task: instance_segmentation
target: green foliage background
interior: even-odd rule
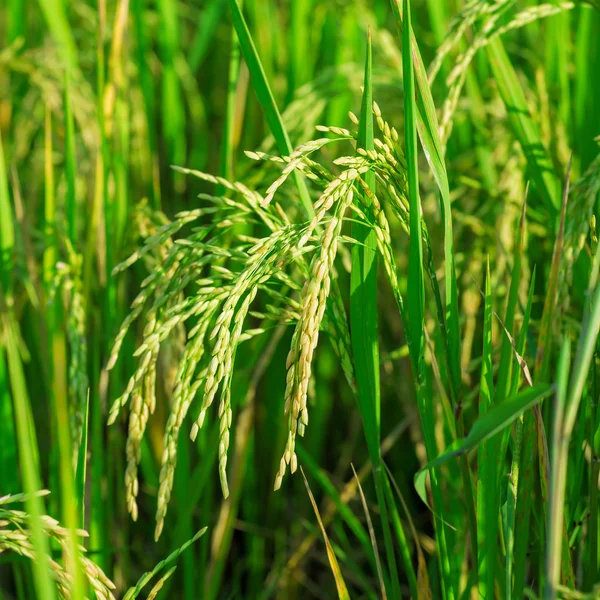
[[[165,598],[423,598],[592,598],[600,573],[598,502],[600,428],[596,355],[599,313],[597,215],[600,185],[600,8],[593,2],[418,0],[410,3],[413,38],[409,37],[408,3],[397,0],[269,0],[119,1],[8,0],[0,6],[0,495],[29,492],[25,505],[35,556],[51,553],[73,576],[72,597],[85,597],[88,584],[68,558],[79,553],[70,534],[65,548],[47,534],[39,515],[50,514],[69,528],[87,528],[86,553],[115,582],[117,598],[160,561],[206,526],[208,531],[182,553],[156,593]],[[405,222],[382,200],[389,224],[397,280],[392,282],[378,259],[369,199],[344,222],[334,277],[352,336],[356,387],[349,385],[333,341],[323,333],[314,358],[309,393],[310,423],[295,450],[319,512],[316,516],[301,474],[287,475],[279,492],[272,489],[288,434],[284,406],[287,353],[294,337],[289,321],[263,323],[266,301],[258,297],[246,327],[266,329],[238,346],[231,388],[232,423],[227,472],[230,496],[224,500],[219,479],[219,421],[214,412],[193,443],[187,436],[200,407],[194,404],[180,434],[173,491],[162,535],[153,541],[163,437],[187,333],[182,326],[162,344],[157,360],[156,406],[141,443],[137,521],[127,513],[127,410],[108,428],[109,410],[136,368],[134,353],[144,339],[143,323],[130,328],[113,369],[107,367],[116,335],[146,277],[157,270],[169,241],[123,272],[112,271],[180,212],[208,206],[203,193],[235,197],[223,180],[238,181],[263,195],[281,173],[281,164],[251,160],[243,150],[286,156],[298,145],[341,128],[358,129],[356,147],[372,150],[379,117],[395,129],[407,188]],[[27,561],[5,545],[0,528],[0,600],[56,597],[44,560]],[[319,186],[296,173],[276,197],[294,224],[311,217]],[[324,146],[311,158],[336,174],[335,159],[356,154],[353,140]],[[233,248],[237,235],[262,237],[264,230],[249,219],[221,241]],[[365,187],[385,197],[374,169],[364,177]],[[213,182],[191,177],[171,165],[220,176]],[[197,285],[192,281],[183,293],[194,296]],[[347,111],[360,115],[357,128]],[[46,487],[49,497],[30,494]],[[317,134],[317,124],[335,128]]]

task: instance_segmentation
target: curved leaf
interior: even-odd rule
[[[550,394],[553,389],[553,385],[537,385],[526,389],[518,393],[508,400],[501,404],[496,406],[476,421],[467,437],[453,443],[447,451],[429,463],[415,474],[414,485],[417,492],[425,504],[429,505],[427,501],[426,486],[426,476],[429,470],[442,464],[455,457],[463,455],[476,448],[479,444],[488,439],[512,423],[524,412],[535,405],[542,399]]]

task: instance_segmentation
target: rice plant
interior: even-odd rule
[[[428,600],[600,599],[599,537],[600,427],[597,348],[600,328],[600,250],[596,226],[600,197],[600,96],[594,68],[600,59],[600,6],[593,0],[538,2],[503,0],[293,1],[253,0],[41,2],[39,12],[20,0],[11,0],[0,16],[0,599],[95,598],[370,598]]]

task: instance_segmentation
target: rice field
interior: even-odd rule
[[[600,598],[600,413],[599,409],[600,253],[596,217],[600,212],[600,7],[597,1],[467,0],[193,0],[6,1],[0,8],[0,600],[119,599],[227,600],[234,599],[592,600]]]

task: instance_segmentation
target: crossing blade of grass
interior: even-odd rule
[[[537,125],[533,120],[528,107],[523,90],[513,66],[507,54],[501,39],[498,37],[489,43],[486,49],[492,71],[507,112],[511,125],[525,155],[530,175],[537,191],[544,200],[547,208],[551,215],[556,215],[559,208],[559,186],[558,181],[553,172],[552,164],[547,151],[543,144]]]
[[[288,157],[294,151],[284,125],[282,118],[271,90],[257,51],[251,35],[241,10],[238,0],[228,0],[234,26],[240,43],[243,56],[251,76],[254,89],[259,102],[263,110],[265,118],[280,152]],[[293,175],[301,200],[309,217],[313,216],[314,212],[307,185],[305,181],[296,170]]]
[[[111,124],[111,128],[108,132],[112,139],[111,175],[114,180],[114,192],[109,194],[111,209],[106,216],[111,215],[111,231],[107,232],[107,236],[112,242],[110,252],[107,252],[107,266],[110,271],[117,260],[120,253],[127,224],[128,208],[129,173],[127,167],[129,160],[131,112],[125,98],[129,91],[129,83],[126,73],[127,69],[126,64],[127,60],[125,41],[128,33],[129,19],[129,0],[121,0],[117,4],[113,27],[109,62],[110,70],[110,77],[106,92],[115,95],[114,106],[108,118]]]
[[[497,481],[497,462],[502,459],[498,454],[498,435],[481,442],[478,450],[478,474],[477,497],[478,541],[479,545],[478,560],[478,595],[483,598],[492,597],[494,593],[495,571],[497,552],[498,498]],[[493,318],[489,261],[488,257],[486,273],[484,322],[483,327],[483,346],[480,393],[479,410],[480,417],[484,415],[492,408],[494,402],[492,346],[492,330]]]
[[[106,206],[108,202],[108,188],[110,156],[106,124],[104,99],[107,94],[105,42],[107,26],[106,4],[105,0],[98,0],[98,24],[96,34],[96,71],[97,123],[100,141],[95,163],[93,208],[92,217],[88,230],[84,260],[84,301],[86,307],[90,306],[92,285],[92,262],[96,258],[100,267],[106,269],[106,244],[102,242],[106,232],[110,232],[110,221],[106,222]],[[104,410],[102,406],[102,392],[97,386],[102,377],[102,369],[99,359],[103,354],[108,338],[104,336],[98,336],[94,350],[95,356],[93,363],[96,367],[92,377],[91,396],[91,454],[94,458],[90,466],[90,487],[89,520],[90,546],[103,550],[109,546],[106,528],[108,511],[106,505],[107,494],[103,481],[104,467],[109,462],[105,460]],[[104,291],[100,310],[100,314],[104,321],[103,326],[111,331],[113,325],[111,311],[108,305],[109,296],[107,287],[114,289],[114,282],[110,280]],[[108,567],[108,556],[101,550],[97,559],[98,565],[105,569]],[[106,271],[100,275],[101,281],[105,281]]]
[[[494,407],[476,421],[467,437],[457,441],[444,453],[429,463],[415,474],[414,483],[416,489],[423,502],[427,504],[427,496],[425,488],[426,475],[429,471],[453,458],[464,455],[475,449],[482,443],[511,424],[523,413],[534,406],[551,393],[553,389],[552,385],[542,384],[525,389],[503,403]]]
[[[302,468],[300,468],[309,497],[325,542],[327,554],[331,569],[334,576],[339,600],[349,600],[350,598],[345,581],[341,572],[337,558],[328,537],[319,512],[316,502],[312,493],[307,479]]]
[[[83,276],[84,286],[84,303],[87,308],[89,304],[92,282],[94,257],[98,256],[98,261],[102,264],[102,248],[97,248],[101,218],[102,207],[105,202],[106,174],[106,167],[108,159],[107,137],[105,133],[104,105],[105,85],[105,50],[104,46],[106,21],[106,3],[102,0],[98,4],[98,23],[96,35],[96,85],[97,99],[96,104],[97,124],[99,132],[99,146],[96,156],[94,195],[91,218],[87,231],[86,247],[84,254]],[[93,536],[93,527],[90,532]],[[93,415],[97,414],[93,410]]]
[[[390,594],[393,598],[399,598],[400,591],[393,545],[387,511],[381,460],[380,437],[380,392],[379,369],[378,313],[377,302],[377,242],[375,231],[364,223],[356,221],[352,223],[352,235],[359,242],[352,247],[352,265],[350,287],[350,313],[351,335],[358,395],[358,401],[363,423],[367,445],[373,468],[377,499],[380,509],[389,573],[393,588]],[[372,55],[370,35],[367,44],[367,54],[365,63],[364,86],[358,135],[357,146],[368,151],[374,150],[372,80]],[[375,175],[372,171],[364,174],[365,182],[371,192],[375,192]],[[372,200],[366,192],[357,202],[361,201],[368,207],[372,204]]]

